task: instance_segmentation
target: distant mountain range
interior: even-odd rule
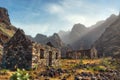
[[[47,36],[42,34],[38,34],[33,38],[29,36],[29,38],[36,42],[43,44],[47,44],[48,42],[52,43],[52,45],[56,48],[62,49],[61,48],[63,47],[61,46],[65,46],[64,45],[59,36],[57,33],[55,33],[51,36],[47,37]]]
[[[100,21],[98,22],[94,25],[88,28],[81,24],[75,24],[72,29],[69,33],[67,31],[66,33],[64,32],[65,33],[60,32],[58,33],[60,36],[63,42],[72,46],[72,48],[76,50],[81,49],[87,49],[91,48],[91,47],[93,44],[101,35],[105,30],[106,28],[110,26],[110,24],[112,24],[117,18],[117,16],[113,14],[111,16],[104,21]]]
[[[120,55],[120,15],[118,16],[117,16],[113,14],[110,17],[105,20],[97,22],[96,24],[88,28],[82,24],[79,23],[74,25],[71,31],[61,31],[57,33],[55,33],[51,36],[47,37],[46,35],[41,34],[37,34],[34,38],[30,36],[26,36],[28,37],[32,40],[39,43],[43,44],[47,45],[46,44],[50,42],[56,48],[57,48],[61,49],[62,55],[62,57],[65,57],[66,53],[66,51],[71,50],[80,50],[94,48],[92,47],[96,48],[99,55],[100,56],[113,56]],[[17,28],[12,25],[10,21],[7,9],[3,8],[0,8],[0,54],[2,54],[2,47],[14,34],[16,32]]]
[[[94,44],[93,46],[97,49],[97,51],[100,57],[103,56],[120,56],[120,13],[119,15],[115,21],[109,25],[110,26],[106,28],[106,29],[99,38]]]

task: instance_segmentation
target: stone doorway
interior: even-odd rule
[[[55,59],[58,59],[58,53],[56,53],[56,55]]]
[[[44,50],[42,49],[40,49],[40,59],[44,59]]]
[[[48,65],[51,66],[52,64],[52,53],[53,52],[49,51],[49,61]]]

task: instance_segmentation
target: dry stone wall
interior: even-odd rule
[[[33,44],[33,48],[32,52],[33,50],[32,55],[32,66],[35,66],[33,65],[38,64],[38,66],[42,67],[43,66],[59,66],[59,59],[61,58],[61,54],[59,49],[55,48],[45,45],[34,43]]]
[[[66,54],[67,54],[67,58],[74,59],[87,58],[96,58],[97,56],[97,52],[95,48],[91,48],[93,49],[83,50],[68,51]]]

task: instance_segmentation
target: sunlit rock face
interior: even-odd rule
[[[63,31],[59,33],[60,36],[64,43],[65,42],[66,44],[70,44],[74,50],[83,49],[90,49],[91,47],[94,43],[101,35],[105,30],[110,25],[116,20],[118,16],[117,16],[113,14],[111,16],[106,19],[107,20],[97,22],[96,24],[91,26],[91,27],[86,28],[84,25],[80,24],[75,24],[70,32],[63,32]]]
[[[94,46],[95,46],[100,57],[105,56],[112,56],[119,55],[120,53],[120,15],[119,15],[116,21],[113,22],[104,32],[99,39],[95,42]]]

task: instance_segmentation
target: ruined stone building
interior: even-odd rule
[[[2,51],[4,51],[2,59],[2,67],[8,69],[12,69],[21,68],[28,69],[32,68],[36,65],[38,65],[38,67],[47,66],[55,66],[59,65],[59,60],[61,57],[61,53],[59,49],[49,46],[50,43],[47,44],[49,45],[45,45],[39,44],[30,40],[24,33],[22,30],[18,29],[12,38],[4,45],[4,50]]]
[[[67,54],[67,58],[71,59],[75,59],[86,58],[97,58],[97,52],[95,48],[91,48],[93,49],[81,50],[77,50],[69,51],[65,54]]]

